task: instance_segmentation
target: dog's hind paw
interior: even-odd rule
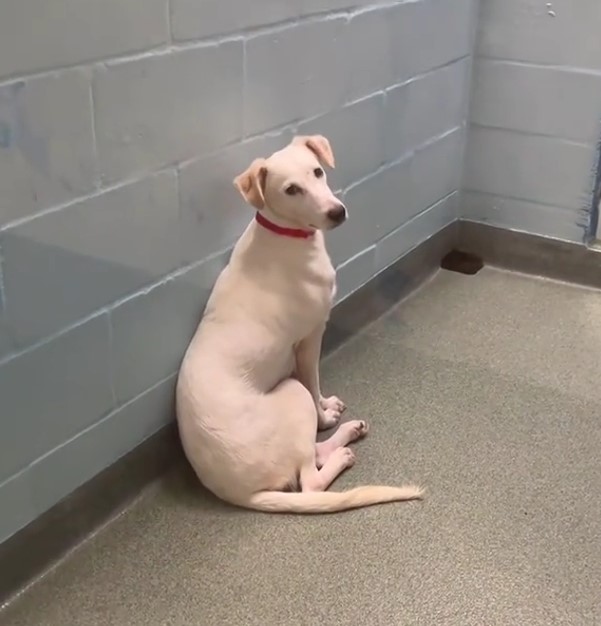
[[[332,454],[331,458],[335,458],[338,462],[342,470],[350,468],[355,464],[356,459],[355,455],[351,449],[347,447],[342,447],[336,449]]]
[[[350,441],[355,441],[362,438],[366,436],[369,431],[369,427],[366,421],[360,420],[353,420],[346,423],[346,426],[351,429],[351,437]]]

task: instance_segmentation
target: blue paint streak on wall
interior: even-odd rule
[[[585,235],[585,243],[589,243],[596,239],[599,220],[599,204],[601,201],[601,142],[600,140],[597,150],[597,166],[593,193],[592,206],[590,212],[589,226]]]
[[[5,149],[10,148],[14,141],[14,108],[13,104],[14,98],[14,85],[9,89],[0,89],[0,148]]]
[[[26,159],[41,172],[49,174],[49,163],[47,142],[43,138],[37,137],[28,124],[26,110],[21,99],[21,93],[25,87],[25,81],[20,81],[0,89],[0,149],[16,148],[21,154]]]
[[[12,130],[10,124],[3,120],[0,120],[0,147],[5,149],[9,148],[12,142]]]

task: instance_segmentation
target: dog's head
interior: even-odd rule
[[[234,183],[246,201],[258,210],[267,212],[285,224],[306,228],[329,230],[343,223],[347,216],[346,208],[336,197],[328,185],[324,166],[334,168],[334,157],[328,140],[322,135],[295,137],[289,145],[267,158],[256,159],[247,170],[235,178]]]

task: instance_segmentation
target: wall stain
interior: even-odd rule
[[[12,139],[12,130],[10,125],[5,121],[0,119],[0,148],[8,149],[11,145]]]
[[[19,81],[10,85],[0,88],[0,149],[16,149],[23,157],[27,161],[39,171],[49,176],[48,142],[46,138],[36,135],[29,123],[25,103],[22,98],[25,92],[25,81]]]
[[[585,243],[590,243],[597,239],[597,233],[599,222],[599,215],[601,199],[601,141],[597,144],[596,166],[595,179],[593,191],[592,205],[589,209],[589,218],[587,227],[585,231]]]

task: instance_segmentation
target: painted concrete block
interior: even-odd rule
[[[419,150],[415,155],[411,162],[410,178],[411,182],[411,197],[412,213],[408,217],[414,216],[460,188],[461,184],[462,166],[464,146],[464,130],[460,129]]]
[[[244,171],[255,158],[268,156],[288,143],[292,137],[291,133],[285,132],[271,135],[264,135],[241,144],[237,144],[218,153],[198,160],[183,167],[179,173],[180,181],[180,202],[181,238],[182,252],[185,263],[193,263],[225,249],[231,246],[242,233],[254,215],[254,209],[243,200],[240,194],[233,184],[234,177]]]
[[[465,189],[472,191],[477,191],[571,209],[579,209],[589,204],[591,200],[593,177],[592,171],[595,165],[595,148],[563,140],[541,136],[529,135],[503,130],[474,127],[470,129],[465,170]]]
[[[129,400],[178,370],[181,360],[198,324],[215,281],[229,259],[229,252],[205,261],[197,266],[159,285],[150,291],[133,298],[111,311],[112,341],[111,358],[117,399],[121,403]]]
[[[306,15],[316,13],[324,13],[330,11],[336,11],[355,8],[365,6],[372,4],[373,0],[301,0],[302,13]]]
[[[390,86],[395,82],[393,51],[391,41],[394,37],[390,27],[390,10],[385,7],[359,13],[351,17],[347,27],[347,43],[348,57],[346,61],[351,67],[349,99],[353,100],[370,94]]]
[[[365,283],[374,275],[375,269],[375,255],[376,247],[375,245],[368,248],[356,256],[350,259],[337,268],[336,274],[337,288],[336,301],[339,302],[344,299],[358,288]]]
[[[407,154],[416,147],[410,142],[410,134],[415,131],[408,126],[408,105],[411,82],[406,82],[387,91],[385,97],[384,113],[386,130],[384,139],[386,159],[390,161],[395,160]]]
[[[284,29],[253,37],[246,42],[246,72],[247,80],[245,94],[244,129],[246,134],[251,135],[289,123],[301,117],[301,109],[302,85],[300,79],[301,73],[299,60],[302,55],[302,44],[297,25]]]
[[[181,259],[179,213],[175,172],[156,175],[136,183],[93,197],[60,210],[37,218],[7,231],[2,236],[4,287],[9,320],[19,344],[26,345],[54,332],[152,282],[178,267]]]
[[[253,2],[240,2],[240,0],[204,0],[200,2],[196,0],[171,0],[171,19],[173,36],[176,40],[199,39],[243,30],[259,26],[264,26],[291,19],[300,15],[301,7],[299,2],[283,2],[279,0],[253,0]]]
[[[109,370],[109,331],[108,316],[103,314],[28,352],[12,359],[0,366],[0,391],[3,418],[0,422],[0,440],[3,444],[0,459],[0,482],[106,415],[114,407]]]
[[[231,41],[218,45],[202,47],[108,66],[97,70],[94,79],[96,119],[96,132],[101,171],[105,181],[116,181],[215,150],[239,138],[242,130],[243,45],[238,41]]]
[[[415,195],[413,175],[413,159],[407,159],[387,169],[378,174],[383,191],[382,202],[372,202],[371,205],[367,204],[370,210],[374,212],[373,217],[376,222],[376,241],[380,239],[406,221],[416,213],[414,202]]]
[[[245,134],[254,135],[296,121],[321,114],[343,104],[347,100],[351,69],[347,57],[345,44],[347,22],[343,17],[309,22],[252,37],[246,43]]]
[[[11,329],[9,327],[6,315],[6,309],[4,300],[3,287],[0,291],[0,361],[15,348]],[[2,285],[3,281],[0,267],[0,285]],[[0,259],[2,252],[0,248]]]
[[[329,183],[333,190],[344,189],[353,183],[375,171],[385,162],[384,141],[389,129],[385,123],[383,94],[377,94],[358,102],[333,111],[312,121],[301,124],[298,128],[298,134],[323,134],[329,139],[336,159],[336,169],[328,172]]]
[[[301,47],[301,53],[296,60],[300,71],[297,77],[302,86],[301,93],[301,118],[308,118],[322,114],[345,103],[348,99],[350,77],[352,70],[349,64],[346,43],[348,24],[345,18],[328,18],[315,22],[310,22],[298,27],[298,34]]]
[[[452,2],[445,0],[419,0],[421,1],[401,3],[390,11],[390,24],[392,35],[392,53],[395,60],[395,74],[397,83],[446,64],[471,53],[473,22],[475,15],[475,4],[473,0],[456,0]]]
[[[464,192],[462,196],[461,213],[464,218],[498,227],[541,235],[578,243],[582,243],[588,223],[589,218],[585,211],[571,210],[557,207],[474,192]]]
[[[39,515],[146,439],[174,418],[174,395],[175,377],[172,377],[119,409],[38,461],[28,469],[29,479],[31,486],[31,499],[35,508],[36,515]]]
[[[495,58],[601,70],[601,39],[598,34],[601,21],[601,4],[596,0],[580,0],[576,2],[554,2],[551,7],[537,0],[481,0],[477,44],[477,54]]]
[[[0,543],[11,537],[18,530],[34,519],[37,514],[32,497],[30,477],[26,470],[3,482],[0,481],[0,509],[3,513],[0,516]]]
[[[470,65],[469,60],[465,59],[436,70],[413,81],[409,85],[409,94],[406,112],[406,118],[407,138],[410,145],[416,147],[460,125],[465,121],[467,110],[467,95],[469,91],[469,73]]]
[[[355,256],[402,223],[412,215],[410,161],[408,160],[377,173],[373,176],[351,187],[344,196],[349,214],[348,222],[328,234],[328,248],[335,265],[339,265],[346,260]]]
[[[417,215],[381,239],[376,245],[375,264],[376,271],[380,271],[389,266],[412,249],[451,223],[456,219],[458,210],[458,192],[456,192]]]
[[[548,67],[530,66],[502,61],[479,59],[475,66],[471,114],[471,123],[558,137],[588,143],[596,143],[601,129],[601,75]]]
[[[40,2],[36,0],[17,0],[3,3],[0,24],[0,77],[77,64],[92,60],[146,49],[166,42],[168,38],[168,24],[165,0],[54,0],[50,2]]]
[[[350,64],[347,45],[348,23],[345,18],[328,18],[315,22],[310,22],[298,28],[301,45],[301,54],[296,59],[301,71],[298,78],[302,86],[301,95],[301,118],[305,119],[322,114],[344,104],[349,98],[349,87],[353,69]]]
[[[469,91],[469,59],[465,59],[424,75],[389,91],[386,95],[386,147],[387,157],[392,160],[436,137],[464,123],[467,112],[467,95]]]
[[[47,77],[18,81],[0,86],[0,227],[11,221],[22,218],[54,205],[66,202],[79,195],[92,191],[95,183],[93,132],[89,76],[85,71],[71,70]]]
[[[391,8],[389,14],[391,56],[393,61],[393,69],[394,83],[399,84],[425,71],[426,62],[420,62],[419,58],[423,52],[423,48],[421,44],[416,48],[416,44],[419,40],[423,41],[422,36],[424,7],[422,6],[423,2],[402,2]],[[415,53],[419,50],[420,54]]]

